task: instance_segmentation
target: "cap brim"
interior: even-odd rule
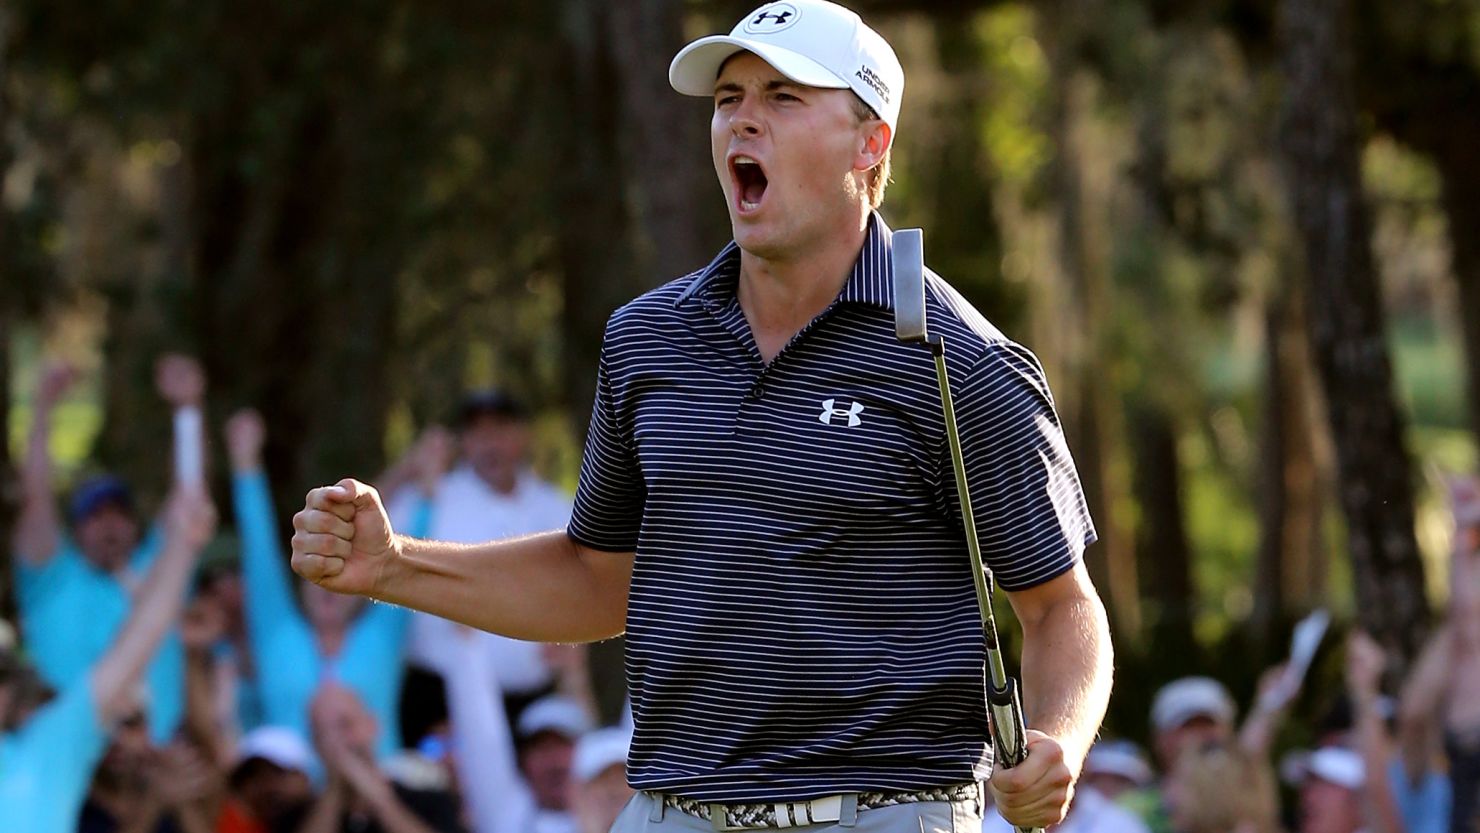
[[[831,71],[802,54],[767,43],[721,35],[716,35],[694,41],[679,52],[670,64],[669,77],[671,86],[680,93],[693,96],[712,96],[720,69],[728,58],[742,51],[749,51],[759,56],[784,76],[795,82],[806,86],[846,90],[850,85]]]

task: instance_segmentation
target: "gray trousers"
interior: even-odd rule
[[[975,801],[962,802],[921,802],[858,810],[853,825],[846,825],[846,820],[786,828],[785,833],[983,833],[982,807]],[[715,827],[708,821],[670,807],[666,808],[649,793],[638,791],[626,805],[609,833],[714,833]],[[772,833],[776,828],[767,828],[755,833]]]

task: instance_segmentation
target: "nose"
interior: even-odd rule
[[[757,105],[748,97],[736,107],[731,116],[731,128],[735,135],[742,138],[752,138],[760,135],[763,131],[762,123],[757,112]]]

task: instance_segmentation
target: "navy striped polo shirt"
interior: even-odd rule
[[[841,294],[768,364],[762,361],[736,296],[740,251],[732,242],[706,268],[646,293],[611,315],[601,352],[595,405],[568,535],[594,550],[637,553],[628,606],[626,666],[636,728],[626,771],[633,787],[715,802],[771,802],[866,790],[913,790],[980,780],[990,774],[981,631],[933,362],[925,345],[899,343],[894,334],[889,230],[875,213],[859,258]],[[944,336],[981,549],[1005,589],[1029,588],[1070,570],[1096,536],[1040,363],[1028,350],[1008,340],[943,280],[927,272],[929,330]]]

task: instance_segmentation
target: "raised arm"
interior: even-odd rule
[[[265,650],[263,643],[266,634],[280,624],[301,616],[293,598],[292,577],[287,567],[261,454],[265,439],[264,421],[255,410],[245,409],[232,414],[225,427],[227,447],[232,469],[232,494],[234,514],[242,552],[242,567],[249,637],[254,641],[254,650]]]
[[[47,366],[43,371],[35,394],[31,422],[21,474],[21,507],[12,542],[14,554],[27,566],[39,567],[55,555],[60,546],[61,526],[57,510],[53,479],[53,466],[49,450],[51,421],[55,407],[77,376],[74,368],[60,363]]]
[[[1345,671],[1348,693],[1353,707],[1357,750],[1362,758],[1366,775],[1363,790],[1363,798],[1368,823],[1365,829],[1378,833],[1406,833],[1389,775],[1390,764],[1394,755],[1393,743],[1388,733],[1380,704],[1380,681],[1387,661],[1380,646],[1364,632],[1356,631],[1348,639]]]
[[[172,407],[174,428],[174,473],[176,486],[193,489],[205,488],[205,472],[204,434],[202,410],[206,388],[206,376],[197,359],[181,354],[165,354],[156,362],[155,373],[156,388],[160,396]]]
[[[335,592],[358,594],[423,611],[505,636],[541,642],[584,642],[604,639],[623,633],[634,554],[599,552],[576,543],[560,531],[477,545],[458,545],[412,539],[394,534],[379,494],[370,486],[351,479],[309,492],[305,509],[294,516],[293,567],[301,575]]]
[[[534,802],[519,773],[501,689],[491,667],[489,652],[473,632],[453,627],[439,653],[438,670],[445,680],[454,747],[461,752],[453,757],[460,783],[482,785],[481,789],[465,790],[463,797],[474,833],[523,833],[534,813]]]
[[[122,632],[108,652],[93,668],[90,678],[94,700],[105,723],[121,717],[133,704],[133,698],[146,666],[165,634],[179,619],[183,608],[185,588],[194,571],[196,558],[215,530],[216,512],[208,497],[201,491],[178,491],[170,497],[165,513],[166,535],[163,550],[145,578]]]

